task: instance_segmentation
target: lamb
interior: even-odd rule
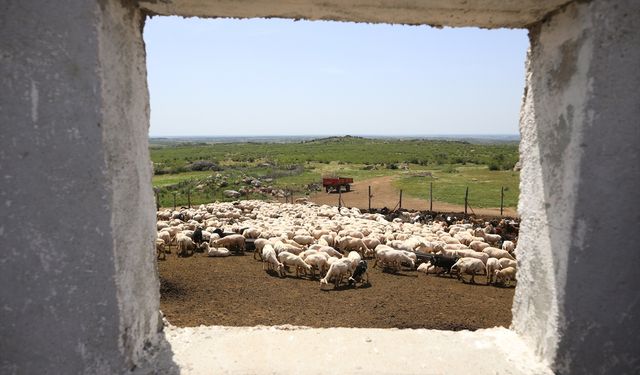
[[[471,276],[470,283],[475,284],[474,278],[476,274],[486,274],[486,269],[484,264],[481,260],[474,258],[464,257],[466,258],[460,258],[451,268],[451,272],[453,273],[455,268],[458,272],[458,279],[465,282],[464,277],[463,279],[462,274],[470,274]]]
[[[245,237],[239,234],[234,234],[221,238],[217,240],[213,241],[213,246],[217,248],[222,247],[232,250],[237,253],[243,253],[245,250]]]
[[[516,281],[516,274],[517,272],[515,268],[511,267],[508,267],[501,270],[496,270],[495,273],[495,279],[496,277],[495,283],[497,284],[501,284],[507,287],[511,280]]]
[[[499,260],[495,258],[489,258],[486,263],[486,267],[487,285],[493,282],[494,274],[496,270],[500,270],[501,268]]]
[[[297,255],[287,251],[283,251],[278,254],[278,260],[286,266],[295,266],[296,270],[296,277],[300,277],[300,270],[305,272],[311,270],[311,266],[308,264],[301,258]]]
[[[275,250],[271,244],[266,244],[262,250],[263,268],[264,271],[266,265],[267,269],[273,270],[275,269],[279,275],[282,275],[284,271],[284,266],[277,258]]]
[[[211,248],[209,244],[210,243],[204,242],[200,246],[203,251],[207,253],[207,256],[212,257],[225,257],[230,255],[230,251],[227,249],[222,247],[218,248]]]
[[[483,250],[483,252],[489,255],[490,257],[499,259],[504,258],[515,260],[511,254],[505,250],[499,249],[492,247],[488,247]]]

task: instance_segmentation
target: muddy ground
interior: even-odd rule
[[[369,268],[371,286],[327,291],[320,291],[318,280],[296,279],[295,275],[281,278],[263,271],[261,262],[254,260],[251,253],[223,258],[209,258],[199,253],[189,258],[177,258],[174,252],[158,263],[161,282],[161,308],[168,320],[176,326],[220,325],[235,326],[273,325],[289,324],[314,327],[423,328],[449,330],[475,329],[502,326],[508,327],[512,319],[511,310],[514,289],[483,285],[485,277],[477,277],[480,285],[464,284],[456,279],[423,274],[415,271],[405,271],[393,274]]]

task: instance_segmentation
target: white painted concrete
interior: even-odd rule
[[[167,363],[168,359],[179,368],[181,374],[366,374],[443,374],[458,375],[477,374],[548,375],[553,373],[539,362],[530,348],[513,331],[503,328],[486,329],[473,332],[465,331],[457,332],[419,329],[414,330],[337,328],[321,329],[287,326],[265,327],[213,327],[178,328],[169,326],[165,329],[166,343],[156,357],[150,360],[153,364],[140,372],[169,373],[176,370]]]
[[[557,373],[640,373],[637,273],[640,268],[639,236],[640,134],[640,4],[637,0],[549,1],[522,0],[320,1],[143,0],[138,2],[114,0],[67,0],[62,7],[57,2],[6,0],[0,8],[0,203],[7,207],[0,217],[0,241],[3,253],[0,263],[0,373],[124,373],[137,366],[139,373],[270,373],[290,373],[309,368],[316,372],[429,373],[547,373],[545,362]],[[270,328],[167,328],[165,334],[158,334],[158,278],[153,259],[154,212],[149,158],[147,149],[148,101],[142,32],[143,11],[190,16],[278,17],[460,26],[529,27],[532,45],[527,70],[527,86],[522,112],[522,161],[520,215],[524,219],[518,251],[521,262],[514,306],[513,332],[506,329],[460,332],[329,329],[292,331]],[[341,358],[338,354],[357,353],[354,359],[329,368],[311,364],[317,355],[325,359]],[[296,350],[300,360],[282,361],[273,348]]]
[[[361,0],[327,0],[323,1],[305,0],[272,1],[252,0],[245,0],[240,4],[234,0],[140,0],[140,6],[152,14],[208,17],[257,18],[280,18],[379,23],[387,23],[440,26],[473,26],[489,28],[524,28],[539,21],[547,14],[570,2],[572,0],[408,0],[404,1],[384,0],[373,1]]]

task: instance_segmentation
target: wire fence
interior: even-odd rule
[[[156,207],[159,211],[160,207],[178,209],[182,207],[191,208],[196,205],[218,201],[228,201],[252,199],[269,200],[276,200],[282,203],[301,203],[314,200],[317,196],[310,196],[308,192],[298,191],[291,189],[282,189],[277,196],[270,196],[262,194],[234,194],[223,198],[196,191],[187,190],[179,191],[163,191],[155,188]],[[403,190],[400,189],[396,198],[382,202],[378,199],[374,200],[375,194],[371,186],[368,186],[366,207],[364,207],[361,199],[353,200],[349,197],[355,191],[348,192],[342,187],[331,193],[327,193],[329,197],[334,197],[336,203],[328,202],[340,208],[345,207],[356,207],[370,211],[374,210],[385,209],[389,211],[397,211],[405,209],[403,205]],[[484,207],[477,207],[470,198],[470,189],[467,185],[464,192],[463,210],[464,216],[476,214],[474,208],[488,209]],[[496,196],[494,209],[499,209],[499,216],[505,216],[505,194],[506,188],[502,186],[499,195]],[[434,212],[434,188],[433,181],[429,185],[428,204],[417,209],[421,211]],[[477,192],[486,197],[487,191]],[[446,202],[439,201],[435,204],[441,205]],[[437,209],[442,211],[442,207],[435,207]],[[411,209],[416,209],[415,205]],[[456,205],[452,203],[448,205]]]

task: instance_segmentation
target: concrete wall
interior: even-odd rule
[[[518,250],[520,270],[514,305],[514,327],[558,373],[640,373],[640,359],[636,350],[640,328],[634,321],[638,313],[638,291],[632,287],[640,262],[640,254],[637,249],[640,200],[636,191],[640,181],[640,126],[640,28],[637,22],[640,16],[640,4],[633,1],[596,1],[573,3],[530,29],[531,48],[528,61],[526,93],[522,111],[520,152],[523,165],[519,209],[523,222]]]
[[[301,0],[288,2],[167,0],[160,1],[72,0],[61,2],[6,0],[0,3],[0,168],[0,240],[4,256],[0,261],[0,373],[119,373],[149,359],[148,352],[168,345],[157,336],[158,282],[153,253],[154,220],[149,157],[147,149],[148,108],[144,48],[141,35],[143,16],[138,6],[162,14],[247,17],[270,16],[468,26],[529,26],[531,40],[521,124],[521,197],[519,208],[523,222],[518,252],[521,263],[512,329],[559,373],[639,373],[637,328],[638,296],[631,281],[640,265],[637,249],[639,161],[640,57],[639,3],[634,0],[577,2],[555,1],[375,1],[318,2]]]
[[[0,164],[0,203],[2,210],[0,237],[3,257],[0,263],[0,373],[117,373],[132,367],[147,347],[155,343],[158,320],[159,296],[152,241],[154,234],[154,206],[150,186],[151,172],[147,151],[148,107],[140,11],[119,1],[97,1],[74,0],[65,3],[42,1],[3,1],[0,5]]]

